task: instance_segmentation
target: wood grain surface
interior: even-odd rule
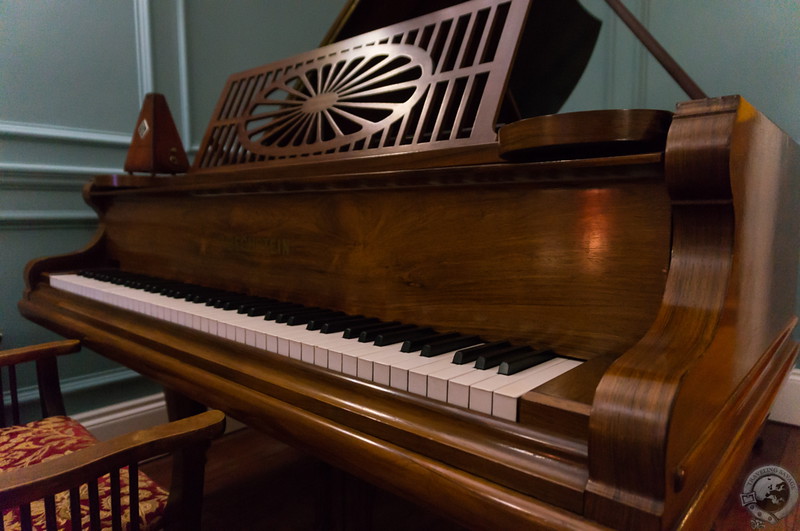
[[[800,163],[797,146],[738,96],[695,101],[680,106],[670,127],[665,153],[526,163],[501,163],[492,150],[447,154],[438,159],[413,155],[327,166],[316,164],[271,170],[189,175],[139,186],[100,179],[85,195],[101,215],[101,230],[88,248],[73,255],[41,260],[28,266],[26,295],[19,307],[25,316],[128,366],[197,401],[202,401],[405,497],[423,500],[429,507],[468,526],[489,527],[666,529],[698,526],[719,509],[760,428],[783,376],[790,370],[798,348],[791,340],[800,227],[786,222],[800,205],[795,179]],[[60,292],[47,286],[46,273],[90,266],[105,266],[451,330],[543,346],[589,361],[526,395],[520,407],[522,423],[513,424],[423,399]],[[406,169],[390,168],[397,161],[408,161]]]

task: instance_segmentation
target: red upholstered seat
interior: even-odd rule
[[[55,416],[20,426],[0,428],[0,482],[2,482],[2,471],[14,469],[32,465],[68,454],[95,444],[97,440],[79,423],[69,417]],[[168,493],[145,475],[139,471],[140,524],[142,529],[158,529],[167,503]],[[98,482],[102,525],[103,529],[111,527],[110,475],[104,475]],[[72,529],[69,523],[69,495],[65,492],[56,495],[57,516],[59,529]],[[130,518],[128,491],[128,471],[124,468],[120,475],[122,491],[121,501],[123,508],[123,526],[127,529]],[[3,510],[4,531],[20,529],[18,509]],[[44,504],[40,501],[31,505],[34,528],[45,530]],[[89,516],[88,486],[82,485],[81,492],[82,525],[87,528]]]

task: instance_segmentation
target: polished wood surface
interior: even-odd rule
[[[518,121],[501,128],[498,132],[500,155],[508,160],[519,161],[574,159],[616,155],[659,152],[663,151],[672,116],[672,112],[651,110],[601,110],[541,116]]]
[[[469,529],[436,517],[413,501],[396,497],[376,486],[366,485],[367,493],[356,492],[351,495],[334,496],[332,492],[358,481],[352,477],[349,482],[335,482],[325,464],[256,430],[242,429],[214,441],[208,453],[202,529],[206,530],[285,529],[302,530],[371,529],[393,530],[418,529],[442,529],[453,531]],[[725,494],[725,502],[718,514],[704,514],[699,529],[722,531],[750,531],[752,515],[741,504],[741,494],[748,476],[757,468],[768,465],[781,466],[796,477],[800,471],[800,427],[771,422],[767,422],[757,442],[749,452],[738,478]],[[142,465],[142,469],[151,477],[164,484],[169,484],[170,464],[167,458]],[[769,527],[778,531],[794,531],[800,522],[800,508],[796,508],[790,516]]]
[[[233,175],[189,175],[151,186],[116,186],[107,178],[86,189],[86,197],[101,215],[101,229],[91,246],[75,255],[41,260],[27,267],[28,292],[19,307],[26,316],[145,374],[188,397],[224,411],[348,471],[471,527],[507,527],[660,529],[697,526],[703,515],[719,508],[798,349],[788,336],[794,324],[792,299],[796,262],[784,258],[797,246],[798,228],[780,223],[800,203],[790,183],[798,164],[798,148],[739,97],[690,102],[680,107],[669,129],[665,153],[523,163],[499,162],[496,155],[451,152],[443,165],[424,169],[390,169],[402,159],[352,162],[351,173],[317,164]],[[520,404],[520,423],[510,423],[421,398],[64,293],[47,285],[47,272],[105,266],[343,310],[548,347],[590,361],[526,394]],[[443,494],[432,500],[424,495],[432,489]]]
[[[723,485],[736,471],[717,468],[726,460],[710,457],[722,449],[731,456],[740,455],[751,443],[784,374],[790,369],[798,349],[788,336],[796,321],[791,300],[768,287],[779,275],[794,285],[780,256],[790,256],[796,247],[797,228],[784,226],[779,220],[792,220],[788,205],[797,200],[797,192],[787,192],[787,175],[797,175],[798,158],[798,146],[775,139],[766,150],[752,143],[755,133],[764,138],[782,134],[742,99],[734,97],[680,105],[668,138],[666,157],[666,181],[674,201],[672,260],[662,308],[649,333],[638,344],[614,362],[598,386],[590,424],[590,445],[610,460],[591,460],[587,504],[594,511],[618,515],[609,521],[618,526],[654,525],[647,520],[679,522],[678,508],[690,501],[711,475]],[[637,515],[616,513],[613,507],[626,498],[640,509]],[[771,198],[769,203],[749,201],[750,194]],[[758,191],[750,189],[756,166],[759,177]],[[628,466],[611,466],[614,455]],[[756,162],[766,155],[772,162]],[[713,496],[706,488],[699,496]],[[774,212],[767,218],[762,213],[764,209]],[[637,413],[643,410],[651,412],[645,417]],[[773,162],[777,151],[780,163]]]
[[[322,530],[329,531],[364,530],[401,531],[410,529],[450,531],[465,531],[463,527],[375,486],[366,483],[267,435],[251,429],[241,429],[214,441],[209,449],[205,481],[202,529],[207,531],[268,529],[301,531]],[[170,461],[168,457],[142,465],[142,469],[159,484],[170,485]]]
[[[505,188],[449,187],[420,191],[416,190],[331,192],[324,194],[169,196],[143,202],[135,195],[116,198],[104,212],[105,237],[116,244],[109,256],[123,269],[345,311],[481,335],[488,340],[506,339],[550,346],[562,354],[583,357],[622,352],[640,338],[653,319],[661,297],[668,259],[669,225],[668,202],[663,184],[652,180],[624,182],[519,185]],[[551,229],[554,222],[562,228],[556,236]],[[159,239],[149,238],[150,231],[158,231]]]
[[[19,306],[24,316],[166,385],[173,413],[201,402],[467,527],[491,529],[700,529],[721,506],[799,349],[792,340],[800,225],[799,146],[740,97],[700,98],[680,104],[675,113],[621,110],[537,117],[497,129],[508,117],[555,113],[568,94],[546,87],[530,96],[507,79],[528,10],[528,1],[413,4],[403,9],[446,10],[381,32],[384,6],[353,0],[328,37],[347,40],[292,59],[232,76],[225,88],[191,171],[170,178],[103,176],[84,187],[84,197],[99,215],[100,227],[92,243],[77,253],[33,261],[25,271],[26,289]],[[582,365],[526,393],[519,402],[519,422],[507,422],[70,294],[49,285],[49,273],[104,267],[482,336],[486,341],[508,339],[586,361]],[[520,49],[517,70],[535,64],[526,80],[554,78],[556,87],[572,87],[592,45],[597,26],[575,1],[549,0],[533,4],[556,18],[537,21],[545,40],[561,35],[574,60],[528,61],[540,51]],[[566,31],[554,21],[571,10],[584,31]],[[362,38],[348,35],[355,27],[371,32]]]
[[[30,361],[34,361],[46,356],[59,356],[74,353],[80,350],[80,341],[74,340],[64,340],[10,349],[0,350],[0,358],[3,366],[12,365]]]

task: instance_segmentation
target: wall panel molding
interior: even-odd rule
[[[139,87],[139,101],[137,105],[143,101],[146,94],[153,91],[153,80],[154,76],[153,63],[153,55],[151,34],[150,11],[149,0],[134,0],[134,27],[136,38],[135,48],[136,46],[137,70]]]
[[[98,222],[96,214],[92,211],[88,210],[8,210],[0,211],[0,229],[26,230],[59,229],[91,228],[96,226]]]
[[[72,416],[97,438],[103,441],[142,429],[146,429],[168,421],[168,416],[163,392],[143,397],[76,414]]]
[[[49,125],[0,120],[0,134],[4,135],[51,140],[78,142],[106,145],[128,146],[131,141],[131,133],[125,134],[116,132]]]
[[[43,164],[13,163],[0,162],[0,171],[4,174],[28,174],[32,173],[45,174],[72,175],[80,175],[89,176],[121,173],[123,168],[99,167],[68,165]]]
[[[35,175],[9,171],[0,172],[0,190],[17,191],[58,192],[68,191],[80,193],[84,185],[87,181],[87,175],[83,174],[50,174],[47,176]]]
[[[74,377],[60,379],[62,393],[67,401],[70,395],[86,392],[99,387],[113,385],[117,385],[137,379],[143,379],[144,377],[130,369],[124,368],[111,369]],[[19,389],[19,401],[22,408],[38,406],[39,395],[37,386],[29,386]],[[3,395],[4,402],[9,404],[10,398],[9,391],[5,391]]]
[[[180,126],[183,145],[188,148],[192,143],[191,138],[191,109],[189,95],[189,69],[188,65],[189,59],[187,30],[186,17],[186,6],[184,0],[178,0],[176,4],[176,29],[177,47],[180,117]]]
[[[168,415],[163,392],[150,395],[73,415],[73,418],[79,422],[85,427],[97,438],[102,441],[143,429],[147,429],[168,421]],[[245,427],[242,423],[227,416],[225,433],[227,434]]]

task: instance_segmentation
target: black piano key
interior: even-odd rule
[[[219,304],[221,304],[225,301],[238,296],[242,296],[239,294],[235,294],[231,292],[221,291],[221,292],[214,294],[206,299],[205,302],[206,306],[215,307]]]
[[[309,313],[291,316],[285,323],[290,326],[307,325],[312,319],[322,319],[329,317],[343,316],[345,314],[339,311],[325,310],[320,310],[319,312]]]
[[[521,353],[530,353],[534,351],[531,347],[526,345],[527,346],[518,346],[483,354],[478,357],[475,363],[475,369],[485,370],[499,366],[504,361],[512,358]]]
[[[374,342],[378,335],[383,333],[394,332],[416,328],[416,325],[398,324],[386,325],[372,328],[362,331],[359,335],[358,342]]]
[[[403,344],[401,348],[401,352],[410,352],[421,351],[424,346],[430,343],[442,340],[452,339],[460,336],[461,335],[455,332],[443,333],[434,333],[436,332],[412,339],[407,339]]]
[[[335,320],[324,323],[319,331],[324,334],[330,334],[344,331],[349,328],[380,323],[380,320],[376,318],[367,318],[353,317],[349,319]]]
[[[455,352],[453,359],[453,364],[464,364],[476,361],[482,354],[501,350],[511,346],[508,341],[499,341],[467,348]]]
[[[276,306],[268,310],[264,315],[264,320],[276,320],[279,315],[290,310],[297,310],[301,309],[306,308],[303,304],[293,303],[286,302]]]
[[[393,344],[400,343],[410,339],[416,339],[434,333],[434,330],[430,328],[419,328],[415,327],[407,330],[402,330],[386,331],[377,335],[374,341],[375,346],[387,346]]]
[[[204,304],[210,299],[221,295],[224,293],[220,290],[208,288],[199,288],[187,294],[185,298],[187,301],[195,303]]]
[[[248,304],[255,304],[263,300],[261,297],[253,296],[248,297],[248,298],[240,300],[234,300],[226,301],[220,308],[224,310],[234,310],[238,311],[241,306]]]
[[[168,288],[174,285],[176,283],[170,281],[155,279],[150,280],[146,280],[143,284],[143,289],[146,291],[155,293],[159,292],[163,289]]]
[[[165,290],[168,290],[176,286],[176,283],[172,282],[160,281],[149,281],[144,284],[144,290],[153,293],[160,293]]]
[[[130,275],[124,275],[119,277],[122,279],[121,285],[135,289],[141,289],[141,286],[144,284],[145,280],[143,277]]]
[[[233,309],[238,308],[238,305],[248,302],[252,297],[246,295],[240,294],[235,294],[230,296],[223,296],[215,298],[210,306],[221,309]]]
[[[364,316],[360,315],[351,315],[339,311],[340,315],[336,316],[315,318],[308,321],[307,326],[307,330],[317,330],[321,331],[326,324],[332,323],[336,323],[345,321],[351,323],[359,319],[364,319]]]
[[[275,299],[267,298],[263,298],[259,297],[258,299],[253,301],[241,304],[237,307],[237,312],[241,314],[248,314],[252,309],[259,308],[267,308],[276,304],[280,302]]]
[[[400,325],[401,323],[395,321],[387,322],[382,322],[378,321],[377,323],[360,324],[346,328],[343,335],[343,338],[350,339],[359,339],[362,332],[369,331],[382,327]]]
[[[241,314],[246,314],[250,316],[261,316],[266,314],[270,310],[286,304],[285,302],[277,301],[278,300],[265,299],[265,302],[257,303],[251,303],[240,305],[237,312]]]
[[[266,306],[251,306],[244,312],[240,310],[239,313],[245,314],[251,317],[257,317],[266,315],[266,313],[270,311],[274,306],[270,306],[264,305]]]
[[[160,292],[162,295],[173,298],[184,298],[191,288],[192,287],[184,283],[177,283],[172,285],[164,287]]]
[[[476,345],[482,342],[479,336],[472,335],[470,336],[461,336],[451,339],[440,340],[424,345],[421,351],[420,355],[424,357],[431,357]]]
[[[197,293],[197,286],[192,286],[182,290],[180,295],[175,298],[182,298],[187,301],[194,302],[191,300]]]
[[[534,366],[548,361],[555,358],[556,354],[551,350],[546,349],[536,351],[532,353],[521,353],[501,362],[497,373],[507,375],[511,375]]]
[[[315,313],[324,309],[317,307],[301,307],[303,308],[291,309],[287,309],[278,314],[274,320],[278,323],[286,323],[294,316],[301,316],[310,313]]]

